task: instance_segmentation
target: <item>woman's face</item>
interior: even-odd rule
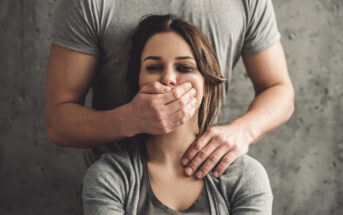
[[[153,82],[157,81],[172,88],[186,82],[190,82],[196,91],[197,104],[196,107],[199,108],[204,94],[204,78],[197,68],[197,64],[191,49],[187,42],[178,34],[174,32],[165,32],[156,34],[149,38],[143,50],[141,58],[141,64],[139,82],[140,87]]]

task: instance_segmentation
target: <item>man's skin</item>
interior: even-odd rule
[[[171,90],[156,82],[152,85],[144,86],[131,102],[115,109],[104,111],[99,111],[83,106],[84,99],[94,75],[98,61],[96,57],[81,53],[53,44],[51,50],[46,76],[46,122],[48,136],[56,145],[82,148],[98,146],[142,133],[158,134],[167,133],[171,131],[191,117],[191,102],[194,97],[191,88],[184,85]],[[182,162],[185,166],[185,174],[190,175],[195,174],[196,178],[201,178],[216,166],[213,175],[219,177],[235,159],[246,153],[250,144],[254,143],[289,119],[293,112],[294,104],[294,90],[288,72],[285,57],[281,43],[277,43],[263,52],[250,56],[243,56],[243,60],[249,76],[254,86],[256,95],[248,111],[230,124],[222,126],[213,126],[188,149]]]

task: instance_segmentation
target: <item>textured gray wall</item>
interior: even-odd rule
[[[287,123],[250,148],[250,153],[264,164],[269,174],[275,196],[274,207],[274,214],[316,214],[320,215],[335,214],[343,214],[343,62],[343,0],[273,0],[286,54],[290,73],[296,90],[296,102],[294,115]],[[81,181],[86,170],[81,150],[60,148],[51,143],[45,134],[44,113],[44,78],[48,57],[51,26],[51,14],[55,0],[0,0],[0,7],[0,145],[0,214],[8,215],[35,214],[81,214],[82,210],[80,197]],[[225,111],[226,119],[230,120],[244,112],[253,97],[252,87],[240,63],[234,74],[229,105]]]

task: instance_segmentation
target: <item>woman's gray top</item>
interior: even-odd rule
[[[89,168],[85,177],[82,194],[84,210],[84,215],[99,215],[122,214],[133,215],[142,213],[144,203],[142,198],[149,198],[143,194],[146,185],[144,181],[144,174],[148,174],[148,170],[144,168],[144,161],[139,151],[130,152],[122,151],[124,152],[108,153],[105,154]],[[273,197],[267,173],[261,164],[256,160],[248,155],[244,155],[236,160],[224,173],[219,179],[212,176],[212,172],[204,178],[206,193],[205,201],[199,200],[209,204],[209,208],[204,208],[204,210],[210,210],[205,214],[222,214],[245,215],[249,214],[260,215],[267,215],[272,214],[272,201]],[[171,210],[167,210],[165,214],[177,214]],[[150,212],[144,212],[144,214],[150,214]]]
[[[139,199],[138,207],[137,211],[138,211],[137,215],[195,215],[205,215],[210,214],[210,206],[207,193],[206,187],[204,186],[201,194],[197,200],[186,210],[181,212],[176,211],[172,209],[160,202],[156,196],[155,196],[151,187],[150,180],[146,156],[142,152],[141,156],[143,165],[143,179]]]

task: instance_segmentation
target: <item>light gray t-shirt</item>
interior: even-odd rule
[[[133,29],[138,23],[142,16],[149,14],[163,14],[172,13],[184,18],[199,27],[209,39],[216,51],[223,75],[230,80],[232,70],[238,61],[241,54],[249,55],[263,51],[274,44],[281,38],[278,30],[271,0],[146,0],[142,1],[134,0],[59,0],[55,9],[52,36],[52,42],[70,49],[99,57],[100,63],[91,86],[93,90],[93,108],[98,109],[108,109],[120,106],[128,102],[127,85],[125,80],[130,42],[126,41]]]
[[[142,16],[149,14],[165,14],[170,13],[180,16],[198,26],[209,39],[216,51],[223,76],[228,80],[224,87],[224,98],[227,93],[232,71],[242,54],[247,55],[259,53],[276,43],[280,38],[273,7],[271,0],[146,0],[142,1],[134,0],[59,0],[55,8],[52,35],[52,43],[80,52],[99,57],[99,64],[91,85],[93,94],[92,99],[92,108],[99,110],[108,110],[122,105],[129,102],[126,78],[128,55],[130,44],[129,35],[138,23]]]
[[[82,194],[84,215],[107,215],[114,214],[119,215],[123,214],[130,215],[142,214],[142,210],[150,211],[143,207],[145,203],[142,203],[142,192],[145,193],[144,189],[146,185],[144,181],[144,175],[149,173],[145,168],[140,151],[135,151],[130,153],[123,151],[114,153],[106,153],[89,168],[84,179]],[[272,215],[272,203],[273,197],[267,173],[260,163],[248,155],[244,155],[236,160],[224,173],[219,179],[212,176],[212,172],[206,175],[204,179],[209,208],[202,208],[206,211],[209,210],[207,214],[218,215],[245,215],[249,214],[260,215]],[[179,214],[168,209],[165,214]]]

